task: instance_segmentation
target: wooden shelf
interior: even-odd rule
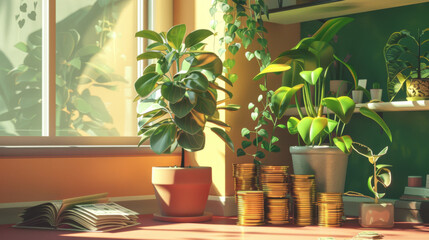
[[[417,101],[402,101],[388,102],[370,103],[356,104],[355,113],[359,113],[359,108],[364,107],[368,107],[368,108],[377,112],[394,112],[417,111],[429,111],[429,100],[421,100]],[[291,108],[286,111],[286,115],[290,116],[294,116],[298,115],[296,108]],[[301,111],[305,114],[305,109],[301,107]],[[326,110],[323,111],[326,113]]]
[[[281,11],[281,9],[277,9],[271,8],[270,19],[264,21],[283,24],[289,24],[309,21],[353,14],[397,7],[422,3],[429,2],[429,0],[353,0],[344,0],[337,2],[329,2],[329,3],[299,8]],[[269,6],[278,6],[276,0],[269,0],[268,2]]]

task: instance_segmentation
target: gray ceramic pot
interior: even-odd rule
[[[345,179],[347,170],[348,156],[336,147],[324,146],[291,146],[290,150],[292,157],[294,174],[303,175],[314,174],[316,179],[316,187],[318,192],[337,193],[343,193],[344,191]]]

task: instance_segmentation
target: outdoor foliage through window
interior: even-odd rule
[[[56,136],[135,136],[135,111],[132,103],[135,95],[132,85],[136,75],[136,43],[132,37],[137,28],[137,2],[130,0],[82,0],[76,1],[56,0],[56,38],[50,40],[56,42],[56,57],[55,66],[51,63],[50,68],[55,67],[55,100],[55,122]],[[10,16],[0,15],[7,20],[0,23],[1,38],[9,38],[0,42],[0,136],[14,135],[23,136],[41,136],[42,116],[42,92],[48,89],[42,89],[42,64],[50,64],[42,59],[41,14],[48,14],[47,9],[42,9],[42,0],[0,1],[0,12],[10,12]]]

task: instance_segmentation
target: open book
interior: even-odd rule
[[[32,228],[51,229],[64,230],[87,231],[111,231],[126,227],[134,226],[139,224],[138,220],[137,213],[121,206],[115,203],[107,203],[107,193],[99,194],[66,199],[61,201],[54,201],[45,203],[25,209],[21,215],[22,221],[14,226],[21,228]]]

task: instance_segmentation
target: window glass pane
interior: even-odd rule
[[[41,86],[42,72],[42,40],[41,36],[42,21],[41,16],[42,8],[42,4],[41,0],[28,0],[24,1],[10,0],[0,0],[0,136],[41,136],[42,130]]]
[[[56,0],[56,132],[57,136],[136,136],[136,117],[133,102],[135,95],[133,84],[135,80],[137,66],[136,61],[137,45],[134,37],[137,27],[137,0],[81,0],[77,1],[63,0]]]

